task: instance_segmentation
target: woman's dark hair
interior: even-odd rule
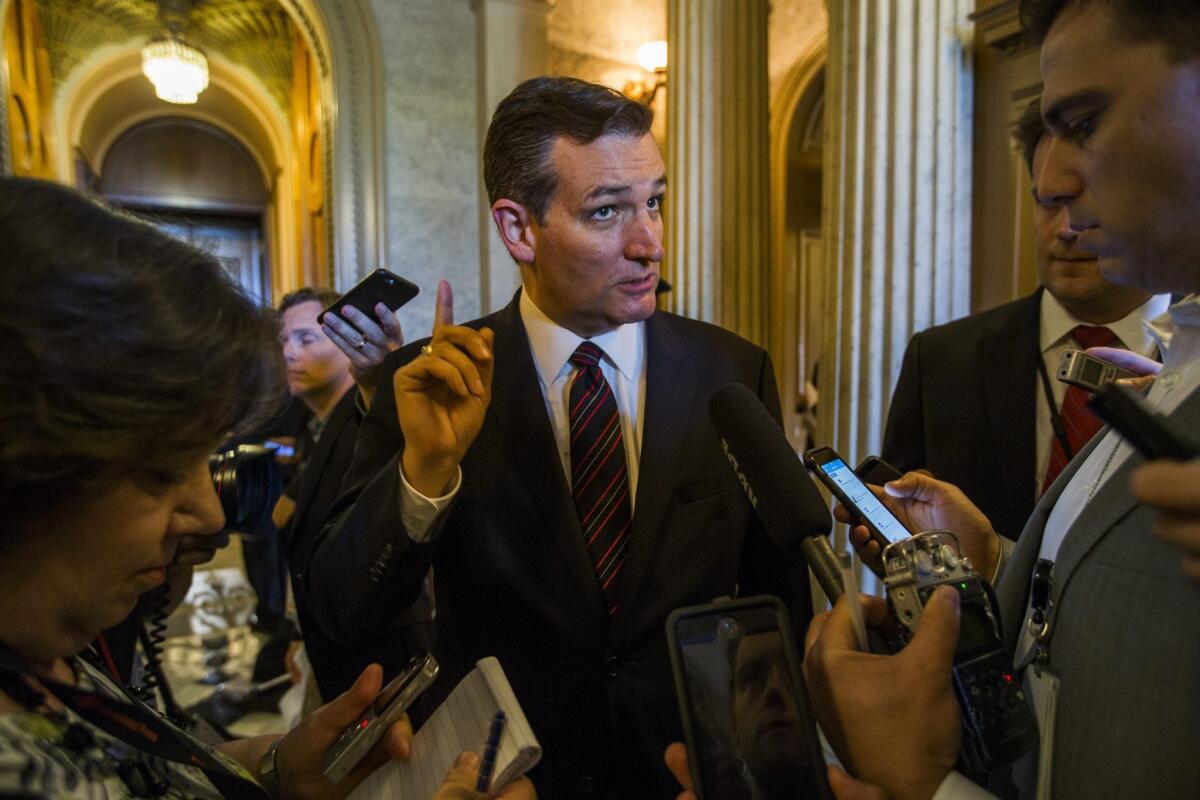
[[[653,114],[648,108],[607,87],[572,78],[544,76],[527,80],[520,84],[498,105],[487,131],[483,155],[484,180],[490,203],[506,197],[525,206],[539,223],[543,223],[558,178],[549,160],[555,138],[565,137],[578,144],[588,144],[608,133],[641,138],[650,130]]]
[[[0,419],[0,503],[11,526],[45,514],[66,501],[83,499],[135,468],[161,466],[181,453],[212,445],[223,436],[253,426],[276,407],[283,393],[275,314],[260,308],[236,285],[214,258],[127,215],[117,214],[67,188],[36,180],[0,178]]]
[[[1053,24],[1068,6],[1107,5],[1125,33],[1133,40],[1161,41],[1172,61],[1183,61],[1200,56],[1200,0],[1021,0],[1019,8],[1020,20],[1030,41],[1040,46]]]

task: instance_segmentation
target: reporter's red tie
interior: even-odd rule
[[[569,417],[573,496],[587,548],[610,615],[617,612],[616,590],[631,530],[632,519],[627,464],[618,409],[613,393],[600,368],[603,351],[591,342],[584,340],[568,360],[578,369],[571,383]]]
[[[1102,427],[1102,423],[1086,405],[1091,393],[1077,386],[1069,386],[1064,396],[1060,416],[1073,455],[1077,454]],[[1080,325],[1071,330],[1071,338],[1083,349],[1112,345],[1118,338],[1108,327]],[[1043,493],[1048,489],[1070,460],[1057,434],[1053,439],[1050,459],[1042,488]]]

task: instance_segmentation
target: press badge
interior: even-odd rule
[[[1026,693],[1032,704],[1039,727],[1040,736],[1037,773],[1037,788],[1036,797],[1040,800],[1052,800],[1053,753],[1055,736],[1056,711],[1060,681],[1059,677],[1046,667],[1033,664],[1024,669],[1024,681]]]

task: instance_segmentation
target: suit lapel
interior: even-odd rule
[[[997,327],[986,329],[980,338],[976,357],[984,378],[985,398],[991,445],[998,467],[998,479],[1004,484],[1007,498],[1028,497],[1031,505],[1033,498],[1033,480],[1036,456],[1036,421],[1031,412],[1036,396],[1039,318],[1041,289],[1016,307],[1006,321]],[[1008,509],[1016,526],[1028,513],[1029,504]]]
[[[653,555],[678,472],[696,389],[695,375],[687,363],[690,354],[665,314],[654,314],[646,322],[646,383],[645,406],[642,424],[642,442],[632,537],[619,593],[618,622],[634,602]]]
[[[514,461],[545,524],[546,533],[554,543],[585,598],[587,605],[598,619],[607,619],[603,599],[583,538],[577,515],[558,453],[558,447],[546,408],[523,323],[520,318],[518,300],[514,299],[496,318],[495,369],[488,423],[509,432],[502,440],[514,442],[519,449],[499,455],[503,463]]]
[[[292,530],[299,530],[314,496],[317,479],[324,471],[334,449],[333,445],[338,439],[355,412],[354,399],[356,389],[352,386],[335,406],[321,433],[305,466],[300,485],[299,495],[291,526]]]
[[[1100,491],[1084,507],[1065,537],[1056,559],[1053,584],[1054,598],[1059,597],[1083,558],[1112,528],[1138,504],[1128,487],[1129,474],[1145,461],[1139,455],[1126,460],[1106,481],[1107,491]],[[1194,430],[1200,425],[1200,392],[1193,392],[1170,416],[1181,428]],[[1095,439],[1100,441],[1109,428],[1105,428]],[[1107,444],[1103,455],[1107,456],[1113,445]],[[1084,459],[1078,456],[1073,462],[1081,464]]]

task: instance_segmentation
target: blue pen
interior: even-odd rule
[[[478,793],[485,794],[489,791],[492,774],[494,770],[497,752],[506,720],[506,716],[504,710],[497,710],[492,720],[483,753],[475,788]]]

